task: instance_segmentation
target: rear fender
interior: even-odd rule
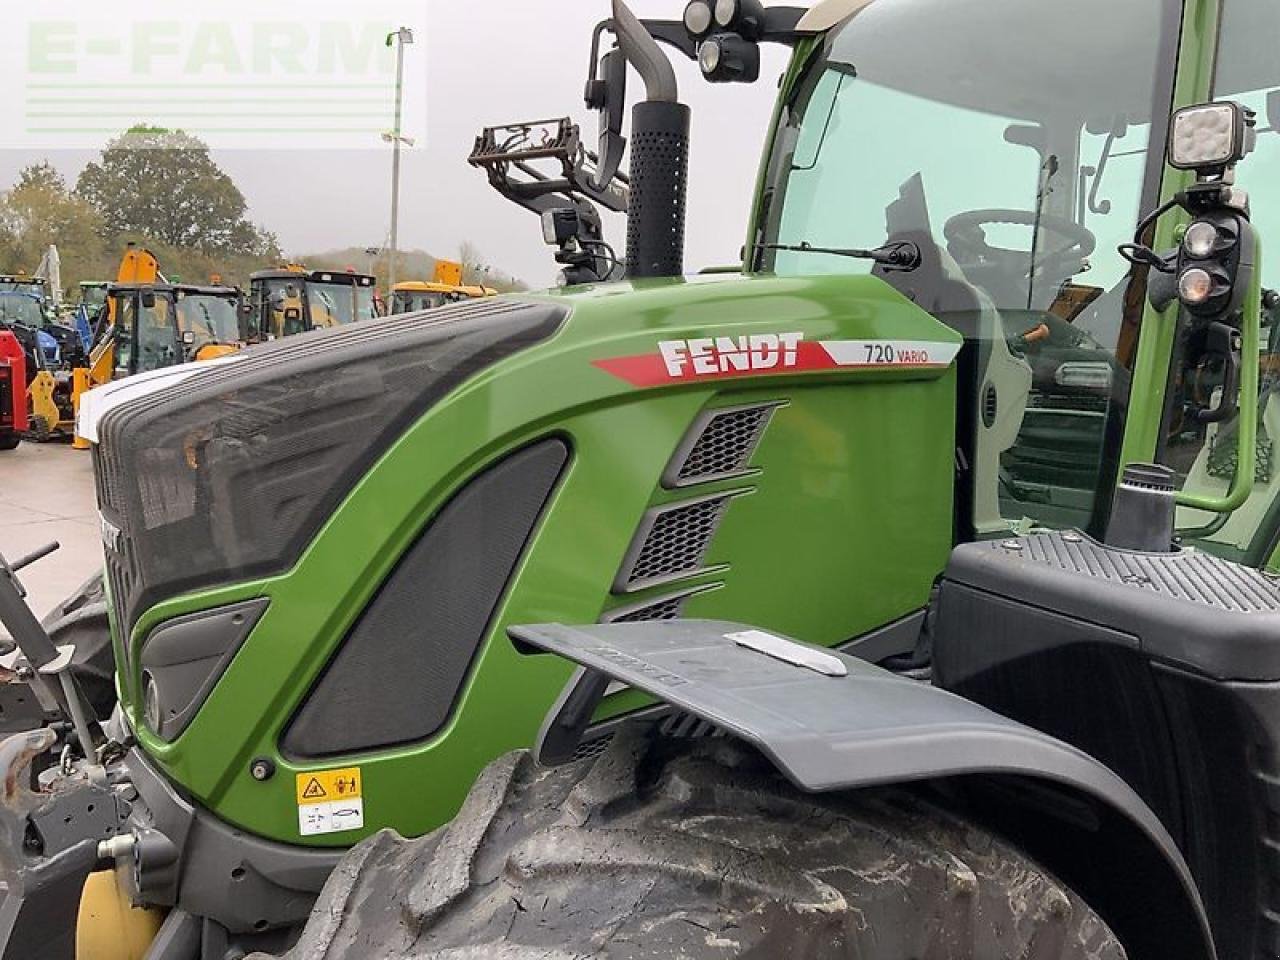
[[[691,620],[570,627],[557,624],[512,627],[509,633],[518,644],[560,655],[582,666],[548,715],[538,740],[537,754],[542,763],[563,763],[571,756],[611,680],[626,684],[756,746],[797,788],[810,792],[842,791],[879,785],[929,781],[955,793],[966,814],[989,821],[1068,882],[1111,926],[1135,960],[1175,957],[1212,959],[1216,954],[1201,898],[1179,849],[1154,813],[1125,782],[1095,759],[1067,744],[946,691],[899,676],[858,659],[735,623]]]

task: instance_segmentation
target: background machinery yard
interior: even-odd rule
[[[591,203],[626,199],[626,281],[499,297],[309,333],[103,391],[81,422],[94,449],[107,595],[73,600],[43,628],[23,605],[14,564],[0,566],[0,617],[17,642],[0,768],[14,788],[0,805],[3,958],[117,956],[163,960],[253,957],[777,957],[1256,958],[1276,951],[1275,863],[1280,507],[1268,468],[1276,298],[1264,238],[1279,230],[1280,64],[1260,35],[1280,36],[1280,9],[1271,1],[827,0],[806,11],[736,0],[690,2],[681,21],[640,21],[618,0],[595,34],[587,102],[603,116],[598,155],[574,148],[571,124],[541,142],[483,133],[470,160],[509,188],[530,150],[567,165],[564,185],[530,187],[558,257],[580,255]],[[694,60],[713,83],[756,80],[761,43],[790,46],[738,272],[683,277],[682,230],[691,118],[662,45]],[[102,702],[73,663],[77,630],[110,619],[118,706]],[[632,109],[627,192],[608,192],[621,159],[627,64],[642,77],[646,97]],[[611,276],[615,260],[594,231],[578,269]]]

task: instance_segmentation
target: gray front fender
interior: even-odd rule
[[[1112,927],[1127,927],[1130,957],[1169,956],[1213,958],[1216,954],[1198,889],[1174,840],[1145,802],[1111,770],[1076,748],[944,690],[894,674],[858,659],[731,622],[694,620],[581,626],[550,624],[512,627],[508,632],[517,643],[560,655],[584,667],[553,707],[539,737],[538,755],[545,763],[567,760],[611,680],[631,686],[757,746],[798,789],[819,792],[946,778],[974,778],[1058,788],[1057,795],[1081,798],[1096,821],[1081,828],[1099,838],[1099,856],[1113,849],[1114,865],[1098,862],[1092,869],[1108,875],[1082,878],[1096,887],[1097,896],[1115,900]],[[1119,875],[1131,863],[1141,883]]]

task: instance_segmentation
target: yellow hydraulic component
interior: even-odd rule
[[[74,414],[78,414],[81,398],[90,387],[90,371],[85,368],[75,368],[72,374],[72,402]],[[73,437],[72,445],[74,449],[90,449],[91,444],[74,431],[74,422],[72,427]]]
[[[49,433],[57,429],[61,418],[54,397],[56,380],[50,372],[42,370],[35,375],[27,390],[29,404],[32,432],[38,435]],[[38,426],[36,418],[43,422]]]
[[[135,243],[130,242],[119,266],[115,282],[122,284],[155,284],[160,278],[159,262],[150,251],[138,248]]]
[[[90,355],[90,365],[88,371],[89,378],[92,385],[98,385],[110,382],[114,376],[115,359],[114,342],[112,338],[107,337],[94,347]]]
[[[445,260],[436,260],[433,281],[452,287],[458,287],[462,285],[463,273],[463,266],[460,262]]]
[[[201,347],[196,353],[194,358],[197,362],[217,359],[239,352],[239,346],[234,344],[219,344],[211,344]]]
[[[163,917],[161,911],[133,907],[119,887],[113,871],[99,871],[90,875],[83,889],[77,919],[75,960],[143,960],[160,927]]]

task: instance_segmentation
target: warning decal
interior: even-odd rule
[[[305,836],[342,832],[362,828],[364,823],[361,772],[357,766],[326,771],[315,771],[297,774],[295,779],[300,835]]]

